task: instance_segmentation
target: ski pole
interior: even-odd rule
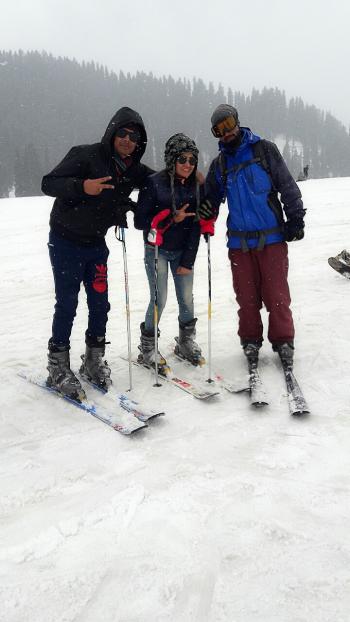
[[[211,327],[211,316],[212,312],[211,305],[211,262],[210,243],[210,239],[211,235],[207,234],[207,250],[208,272],[208,366],[209,376],[207,380],[208,384],[214,382],[211,376],[212,372],[211,370],[212,362],[212,350]]]
[[[131,348],[131,341],[130,318],[129,289],[128,280],[128,274],[127,259],[125,239],[125,231],[124,227],[115,227],[115,233],[116,239],[122,243],[123,249],[124,280],[125,286],[125,301],[126,311],[127,327],[128,349],[129,375],[129,391],[133,390],[132,389],[132,371]]]
[[[158,379],[158,245],[155,245],[154,250],[155,254],[154,255],[154,328],[155,350],[155,386],[161,386]]]

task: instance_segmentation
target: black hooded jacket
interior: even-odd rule
[[[142,187],[147,177],[155,171],[140,163],[147,144],[147,136],[141,116],[135,111],[127,107],[123,107],[113,116],[100,143],[73,147],[59,164],[48,174],[42,178],[42,193],[56,197],[50,217],[50,226],[52,231],[68,239],[83,245],[101,244],[109,228],[116,225],[126,226],[126,212],[129,208],[128,198],[133,189]],[[141,141],[132,155],[132,163],[121,176],[117,175],[116,164],[113,159],[113,141],[116,130],[121,127],[126,127],[130,124],[136,124],[141,132]],[[106,189],[98,196],[87,195],[83,188],[83,180],[100,178],[111,176],[110,184],[114,185],[115,189]]]

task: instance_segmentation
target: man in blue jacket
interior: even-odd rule
[[[227,230],[227,244],[233,279],[233,285],[239,307],[239,327],[238,332],[244,352],[249,359],[257,361],[263,338],[263,327],[260,311],[264,303],[269,315],[268,339],[282,358],[292,365],[294,349],[294,330],[288,281],[288,249],[286,241],[301,240],[304,236],[304,210],[300,191],[275,144],[262,139],[246,127],[240,127],[237,109],[229,105],[221,104],[215,110],[211,118],[213,136],[219,139],[219,156],[212,161],[206,180],[206,200],[199,209],[199,217],[209,219],[218,214],[220,203],[227,201],[228,207]]]

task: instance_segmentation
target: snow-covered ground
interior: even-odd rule
[[[313,181],[301,184],[307,210],[307,234],[303,241],[290,244],[290,279],[297,336],[295,370],[313,414],[301,420],[289,417],[283,378],[269,344],[265,341],[261,354],[261,373],[271,400],[268,409],[251,410],[247,395],[222,394],[215,402],[203,403],[168,385],[156,389],[145,371],[134,368],[134,395],[166,409],[166,415],[132,437],[124,437],[88,415],[17,377],[21,368],[45,374],[47,340],[50,335],[54,296],[46,243],[51,200],[45,197],[1,200],[1,290],[0,529],[1,622],[348,622],[350,607],[349,475],[350,471],[349,304],[350,282],[329,269],[327,258],[350,245],[350,178]],[[213,282],[213,367],[232,379],[244,376],[245,366],[237,335],[236,307],[224,238],[225,218],[223,213],[212,246]],[[117,389],[128,389],[128,366],[119,356],[127,354],[122,248],[111,231],[108,237],[110,251],[110,295],[112,307],[108,328],[108,357]],[[133,351],[137,349],[139,326],[147,304],[148,290],[144,273],[141,233],[130,228],[127,235]],[[195,303],[198,320],[198,341],[207,351],[207,273],[206,244],[202,242],[196,265]],[[160,347],[168,355],[177,327],[177,308],[172,285],[162,321]],[[87,311],[83,293],[72,336],[72,365],[77,368],[84,345]]]

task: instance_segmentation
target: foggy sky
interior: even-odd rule
[[[350,120],[350,82],[348,78],[350,3],[345,0],[249,0],[214,0],[210,3],[203,0],[87,0],[0,0],[0,50],[44,50],[56,56],[65,56],[79,60],[94,60],[118,72],[152,71],[156,76],[171,75],[175,78],[199,78],[249,94],[252,88],[277,87],[286,92],[287,97],[301,96],[305,102],[331,112],[348,127]]]

